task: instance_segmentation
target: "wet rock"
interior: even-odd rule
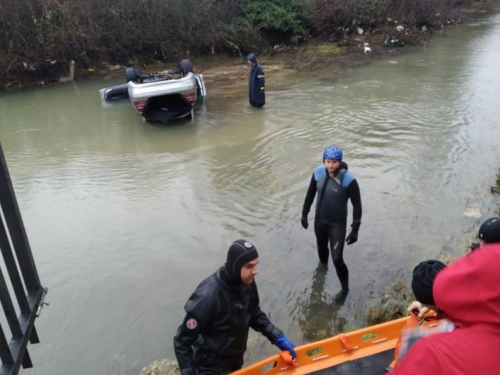
[[[482,216],[482,215],[479,208],[475,207],[470,207],[466,209],[463,214],[468,217],[473,218],[481,218]]]
[[[369,325],[374,325],[379,324],[385,322],[386,313],[385,309],[379,308],[371,308],[368,315],[367,321]]]
[[[392,287],[394,288],[392,288],[394,292],[399,293],[403,292],[406,288],[406,287],[401,280],[400,282],[399,282]]]
[[[153,361],[151,364],[142,369],[139,375],[176,375],[180,374],[180,370],[176,361],[172,361],[167,359],[163,359],[161,360]]]
[[[495,185],[491,187],[491,193],[494,194],[500,194],[500,169],[496,176],[496,178]]]
[[[394,283],[391,287],[386,289],[386,292],[382,295],[380,303],[375,307],[369,310],[367,318],[367,325],[373,325],[378,324],[400,318],[407,315],[406,309],[410,302],[414,300],[414,297],[409,290],[409,285],[407,275],[402,274],[399,280]]]
[[[290,40],[293,44],[298,45],[299,45],[305,42],[305,40],[304,36],[300,35],[298,35],[291,37]]]
[[[447,249],[446,245],[441,252],[438,257],[440,261],[441,261],[445,264],[448,265],[453,262],[454,258],[451,254],[451,251],[452,253],[453,249]]]
[[[334,327],[336,332],[346,332],[346,327],[348,323],[347,319],[343,317],[338,317],[334,323]]]

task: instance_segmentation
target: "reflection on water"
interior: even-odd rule
[[[227,246],[237,238],[247,237],[258,248],[261,262],[258,280],[262,308],[293,342],[299,344],[366,324],[366,311],[380,304],[381,295],[423,258],[460,256],[481,221],[463,215],[464,210],[477,209],[485,216],[491,216],[497,202],[488,192],[500,160],[499,51],[500,17],[495,15],[450,30],[447,38],[434,37],[425,50],[351,70],[332,80],[331,72],[268,74],[267,107],[256,111],[246,103],[246,77],[241,78],[241,93],[226,97],[224,84],[214,81],[208,88],[209,96],[194,120],[163,126],[144,123],[127,101],[103,107],[97,89],[119,83],[123,80],[80,80],[69,84],[0,95],[0,134],[41,278],[50,289],[47,301],[51,303],[37,324],[42,343],[29,350],[35,365],[32,374],[134,374],[153,359],[174,358],[172,338],[183,317],[183,304],[199,282],[224,263]],[[334,143],[343,147],[347,163],[360,184],[364,211],[358,242],[345,250],[344,257],[350,271],[350,294],[343,306],[333,302],[339,287],[332,263],[327,271],[318,269],[314,231],[300,228],[300,214],[308,182],[325,146]],[[275,352],[275,348],[259,338],[251,338],[247,362]]]
[[[297,319],[303,338],[303,342],[312,342],[330,337],[344,331],[343,329],[346,322],[346,318],[337,315],[344,302],[337,299],[325,290],[325,285],[327,272],[327,268],[319,262],[317,269],[314,272],[311,289],[309,296],[305,295],[297,297],[297,304],[300,315]]]

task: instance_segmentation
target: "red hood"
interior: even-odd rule
[[[439,272],[433,286],[433,292],[436,305],[459,327],[465,327],[478,324],[500,325],[500,244],[485,246],[458,260],[448,267]]]

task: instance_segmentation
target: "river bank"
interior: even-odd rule
[[[350,68],[368,63],[373,60],[410,52],[426,47],[434,38],[445,37],[448,29],[467,21],[473,15],[488,12],[485,1],[478,1],[445,16],[437,13],[434,21],[425,23],[405,22],[395,19],[387,18],[385,23],[372,28],[362,28],[354,22],[351,28],[339,28],[335,34],[324,35],[308,40],[303,37],[292,38],[292,42],[287,44],[279,44],[263,49],[258,57],[266,72],[275,72],[285,69],[312,72],[327,68],[337,73],[343,68]],[[32,64],[25,62],[17,62],[14,66],[8,65],[8,73],[0,76],[0,91],[13,91],[27,88],[45,86],[80,78],[124,76],[124,69],[128,66],[140,67],[145,73],[164,70],[176,65],[175,61],[162,61],[138,57],[121,64],[98,60],[73,61],[59,60],[47,60],[39,64]],[[246,54],[234,44],[232,58],[227,54],[214,54],[202,56],[181,56],[191,59],[196,71],[204,74],[209,78],[226,80],[232,82],[239,77],[246,75]],[[236,56],[237,63],[227,63],[228,60],[234,61]],[[70,68],[74,63],[74,73]]]

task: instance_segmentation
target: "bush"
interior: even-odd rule
[[[260,30],[273,31],[281,33],[294,34],[304,34],[305,30],[302,25],[305,19],[306,4],[305,0],[255,0],[247,2],[244,6],[246,17],[256,25]]]
[[[156,58],[173,61],[195,54],[257,50],[266,46],[266,41],[283,40],[291,34],[304,34],[312,32],[318,35],[354,29],[353,26],[374,25],[391,16],[402,22],[429,22],[438,13],[443,17],[447,11],[469,0],[139,0],[1,0],[0,6],[0,81],[16,69],[25,70],[24,65],[34,66],[49,59],[53,61],[76,60],[80,65],[105,60],[114,63],[125,63],[135,59],[146,60]],[[263,33],[267,39],[260,38]]]

